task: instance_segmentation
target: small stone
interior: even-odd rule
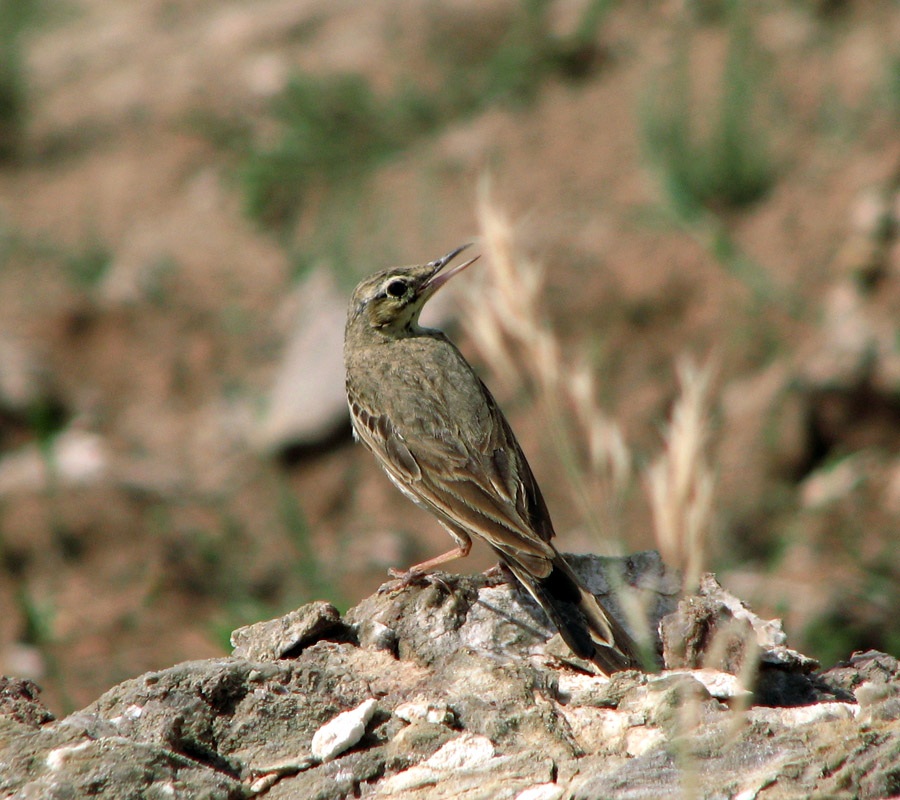
[[[621,697],[610,698],[610,680],[608,676],[588,674],[572,671],[560,673],[557,684],[557,698],[566,705],[601,707],[615,707]]]
[[[296,327],[289,340],[271,394],[267,411],[256,435],[258,447],[266,453],[279,453],[291,448],[315,446],[329,439],[349,422],[345,391],[342,355],[344,322],[346,314],[346,297],[337,289],[331,271],[320,268],[311,272],[297,291],[301,307],[296,314]]]
[[[673,673],[665,673],[650,680],[647,685],[631,692],[623,699],[619,707],[619,712],[626,712],[642,720],[643,724],[663,727],[669,730],[677,728],[684,707],[691,703],[698,707],[710,698],[709,693],[701,682],[695,679],[692,673],[681,674]]]
[[[22,724],[36,728],[54,719],[53,714],[44,706],[39,697],[41,689],[30,680],[20,678],[8,677],[0,675],[0,717],[7,716]]]
[[[666,735],[664,731],[659,728],[650,726],[637,726],[629,729],[625,734],[625,748],[628,755],[632,757],[639,757],[649,752],[655,748],[663,744],[666,740]]]
[[[0,494],[43,489],[51,485],[82,487],[100,482],[108,474],[110,458],[105,440],[97,434],[72,428],[61,433],[53,439],[48,453],[36,444],[29,444],[0,460]]]
[[[780,728],[792,728],[817,723],[854,719],[859,713],[860,709],[858,705],[852,703],[836,702],[825,702],[811,705],[785,708],[771,707],[753,707],[747,713],[747,719],[751,724],[761,721],[765,721]]]
[[[851,213],[851,222],[854,232],[866,237],[874,239],[882,238],[889,229],[891,222],[891,198],[882,191],[874,189],[867,189],[862,192],[857,199]]]
[[[516,795],[515,800],[558,800],[565,794],[565,788],[555,783],[545,783],[530,787]]]
[[[624,751],[625,736],[628,730],[636,725],[643,724],[643,720],[632,714],[622,713],[612,709],[586,706],[580,707],[564,707],[562,709],[562,714],[580,748],[587,752],[617,753]]]
[[[452,774],[455,778],[467,771],[478,771],[494,758],[495,750],[493,743],[486,737],[473,734],[463,734],[441,746],[438,750],[422,763],[394,775],[385,781],[384,786],[388,794],[398,794],[437,784]]]
[[[4,334],[0,334],[0,408],[21,412],[38,403],[48,394],[41,378],[41,372],[33,354],[22,341]]]
[[[720,700],[748,697],[752,696],[753,692],[742,684],[739,677],[730,673],[712,669],[698,669],[690,672],[684,671],[673,671],[667,674],[674,675],[682,674],[689,675],[702,684],[713,698]]]
[[[896,684],[877,683],[867,680],[853,691],[862,712],[868,720],[896,721],[900,718],[900,691]]]
[[[807,476],[800,485],[800,496],[803,507],[809,509],[819,509],[841,500],[851,494],[866,478],[864,458],[858,453],[843,459],[836,463],[830,463],[824,467],[816,470]]]
[[[356,631],[360,645],[396,654],[397,644],[397,635],[393,629],[377,620],[368,620],[356,627]]]
[[[448,707],[446,703],[439,702],[433,703],[427,701],[403,703],[394,710],[395,716],[409,723],[418,722],[426,722],[434,724],[451,724],[454,719],[454,714]]]
[[[881,684],[870,681],[866,681],[855,689],[853,693],[857,700],[861,708],[865,709],[888,698],[898,694],[896,687],[890,684]]]
[[[423,766],[436,770],[460,770],[471,769],[485,763],[495,756],[495,749],[493,743],[486,737],[478,735],[466,734],[449,741],[424,762]]]
[[[293,611],[282,617],[242,627],[232,632],[231,641],[234,657],[258,661],[269,661],[298,655],[304,647],[314,643],[324,633],[342,626],[339,612],[333,605],[324,601],[316,601]]]
[[[354,709],[340,714],[316,731],[312,739],[311,750],[314,756],[324,762],[333,759],[357,743],[365,733],[366,726],[375,712],[376,702],[375,698],[370,698]]]
[[[89,748],[94,742],[87,740],[74,745],[66,745],[50,751],[47,755],[45,761],[47,768],[51,771],[59,771],[70,757],[77,753]]]
[[[250,791],[254,796],[268,790],[278,782],[282,777],[276,773],[267,773],[251,782],[250,787]]]

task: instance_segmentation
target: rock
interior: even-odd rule
[[[786,638],[780,620],[764,620],[753,613],[744,603],[722,588],[713,575],[707,573],[702,576],[698,594],[682,599],[676,612],[665,617],[660,626],[666,667],[672,668],[708,666],[736,674],[743,668],[748,658],[758,658],[764,663],[793,667],[808,673],[817,666],[817,662],[785,647]]]
[[[110,465],[110,456],[105,439],[97,434],[75,428],[71,428],[54,437],[47,446],[30,443],[0,459],[0,495],[23,491],[45,490],[50,487],[82,487],[100,482],[107,477]]]
[[[377,646],[375,642],[390,642],[402,658],[411,658],[429,665],[446,658],[447,653],[462,649],[482,653],[505,663],[518,663],[524,650],[535,656],[574,658],[566,647],[561,653],[550,640],[556,634],[544,614],[529,596],[505,583],[490,582],[483,576],[441,575],[421,591],[378,594],[364,601],[347,615],[347,621],[355,626],[361,644]],[[675,608],[677,590],[677,578],[664,567],[658,553],[650,551],[619,559],[567,554],[570,564],[586,585],[637,635],[651,634],[652,638],[661,617]],[[618,598],[630,608],[644,609],[637,626],[622,613]],[[428,624],[421,624],[425,613],[428,617]]]
[[[410,723],[419,722],[425,722],[433,724],[452,724],[454,720],[454,715],[445,702],[414,701],[402,704],[393,711],[398,718]]]
[[[0,676],[0,717],[7,717],[23,725],[36,728],[43,724],[53,720],[54,716],[43,704],[39,699],[40,689],[33,681]]]
[[[349,414],[346,403],[342,350],[347,297],[336,288],[331,272],[318,268],[309,274],[295,292],[299,299],[294,330],[290,337],[270,395],[267,411],[256,434],[257,445],[265,452],[280,453],[296,448],[314,447],[328,441],[345,429],[349,430]]]
[[[665,617],[660,625],[665,665],[671,669],[687,668],[697,670],[707,667],[740,677],[745,689],[752,688],[758,702],[769,705],[790,706],[836,698],[835,691],[810,674],[818,667],[817,661],[785,646],[786,639],[780,620],[763,620],[752,612],[738,599],[723,589],[711,574],[702,576],[699,594],[682,599],[676,612]]]
[[[0,333],[0,410],[20,415],[26,414],[28,409],[48,399],[50,394],[46,385],[46,374],[39,366],[35,356],[21,339]]]
[[[352,710],[341,713],[317,730],[313,736],[311,746],[312,755],[322,761],[330,761],[357,743],[362,737],[368,724],[375,712],[377,701],[373,698],[369,698]]]
[[[565,788],[554,783],[544,783],[526,789],[516,795],[515,800],[559,800],[565,793]]]
[[[268,800],[329,800],[353,796],[421,800],[472,798],[523,800],[612,797],[683,798],[686,785],[703,797],[814,796],[885,797],[895,792],[900,771],[900,670],[896,659],[881,653],[856,654],[828,673],[815,673],[814,662],[789,649],[778,621],[763,620],[706,575],[699,596],[678,601],[658,557],[643,553],[630,559],[572,559],[577,568],[607,588],[621,580],[645,599],[651,620],[660,613],[667,660],[682,659],[680,669],[651,675],[629,670],[609,677],[585,673],[546,652],[547,623],[516,587],[492,576],[435,575],[426,583],[387,590],[366,599],[342,619],[328,603],[315,602],[284,617],[234,632],[235,656],[183,664],[124,682],[81,711],[55,721],[37,701],[33,683],[6,679],[0,690],[0,797],[70,796],[235,798],[264,793]],[[715,632],[738,626],[740,646],[717,648]],[[692,667],[709,660],[736,672]],[[672,639],[679,630],[688,638],[680,650]]]
[[[305,646],[312,644],[325,633],[344,630],[339,613],[333,605],[322,600],[302,607],[280,618],[254,624],[240,628],[232,632],[231,641],[234,656],[251,660],[275,660],[299,654]]]
[[[864,481],[866,474],[872,470],[867,469],[865,453],[854,453],[836,463],[828,463],[823,467],[815,470],[808,474],[799,485],[800,501],[804,508],[811,509],[821,508],[847,497]]]
[[[874,651],[855,653],[846,661],[840,663],[822,675],[822,680],[836,692],[843,692],[844,696],[856,695],[859,690],[868,687],[864,692],[869,700],[874,701],[876,697],[887,698],[891,696],[892,688],[900,685],[900,661],[892,656]],[[862,705],[871,704],[867,702]]]
[[[169,747],[119,736],[109,727],[97,726],[91,715],[77,714],[59,721],[46,723],[36,730],[29,726],[11,724],[9,718],[0,716],[0,762],[5,766],[0,772],[0,795],[21,798],[80,797],[119,798],[131,796],[154,797],[175,796],[176,790],[188,796],[215,798],[219,800],[237,800],[246,796],[239,781]]]
[[[462,734],[448,742],[422,763],[390,777],[381,783],[375,795],[379,798],[395,797],[428,799],[437,798],[480,797],[513,798],[518,790],[534,781],[534,777],[543,774],[549,777],[552,766],[550,760],[543,763],[524,753],[513,756],[498,756],[492,742],[484,736]]]

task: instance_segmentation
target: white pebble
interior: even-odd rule
[[[78,744],[62,746],[53,750],[47,754],[45,764],[52,771],[58,770],[63,766],[70,756],[89,747],[93,743],[90,741],[85,741]]]
[[[808,706],[780,708],[760,707],[753,707],[747,713],[748,721],[752,723],[766,722],[780,726],[794,727],[817,722],[856,718],[861,708],[854,703],[836,702],[824,702]]]
[[[533,786],[520,792],[514,800],[559,800],[566,791],[563,787],[554,783],[546,783]]]
[[[331,760],[358,742],[364,734],[366,726],[373,716],[376,705],[375,699],[370,698],[354,709],[340,714],[324,725],[314,734],[311,745],[312,755],[324,762]]]
[[[424,762],[424,766],[428,767],[434,770],[450,770],[471,769],[490,760],[495,755],[495,749],[492,743],[487,737],[470,734],[465,734],[446,743]]]
[[[495,751],[493,744],[486,737],[470,734],[464,734],[445,744],[424,762],[387,778],[384,782],[382,788],[388,795],[397,795],[437,784],[446,778],[449,771],[476,770],[494,757]]]
[[[858,705],[854,703],[838,702],[825,702],[812,705],[782,709],[784,723],[792,726],[809,724],[814,722],[856,718],[860,710]]]
[[[437,724],[445,724],[453,721],[453,715],[446,703],[439,702],[435,703],[424,701],[402,703],[394,711],[395,716],[407,722],[425,722]]]
[[[666,673],[664,677],[674,675],[688,675],[701,683],[707,690],[712,697],[721,700],[725,700],[742,697],[748,697],[752,695],[752,691],[743,686],[739,677],[730,673],[712,669],[705,668],[693,670],[673,670]]]
[[[625,736],[625,748],[628,755],[634,758],[641,756],[652,750],[665,742],[665,733],[658,728],[646,726],[637,726],[629,729]]]

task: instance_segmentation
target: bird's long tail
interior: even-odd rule
[[[559,631],[563,639],[576,656],[591,661],[606,674],[640,666],[641,660],[639,647],[631,636],[603,606],[597,598],[585,588],[562,557],[558,555],[553,561],[552,570],[547,577],[536,577],[522,565],[507,557],[503,559],[512,572],[538,603]]]

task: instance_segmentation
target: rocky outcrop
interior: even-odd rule
[[[234,656],[182,664],[117,685],[82,711],[54,721],[38,701],[34,684],[7,678],[0,689],[0,797],[33,798],[114,797],[267,798],[515,798],[525,800],[589,798],[893,796],[900,786],[900,664],[882,653],[857,654],[831,671],[818,672],[815,662],[787,648],[778,622],[761,620],[706,575],[697,596],[679,598],[676,583],[653,552],[619,560],[572,557],[573,564],[594,591],[623,598],[614,607],[637,633],[643,616],[668,670],[600,676],[567,655],[536,607],[499,573],[471,576],[439,574],[420,585],[390,588],[367,599],[343,616],[326,602],[313,603],[285,617],[234,632]]]

